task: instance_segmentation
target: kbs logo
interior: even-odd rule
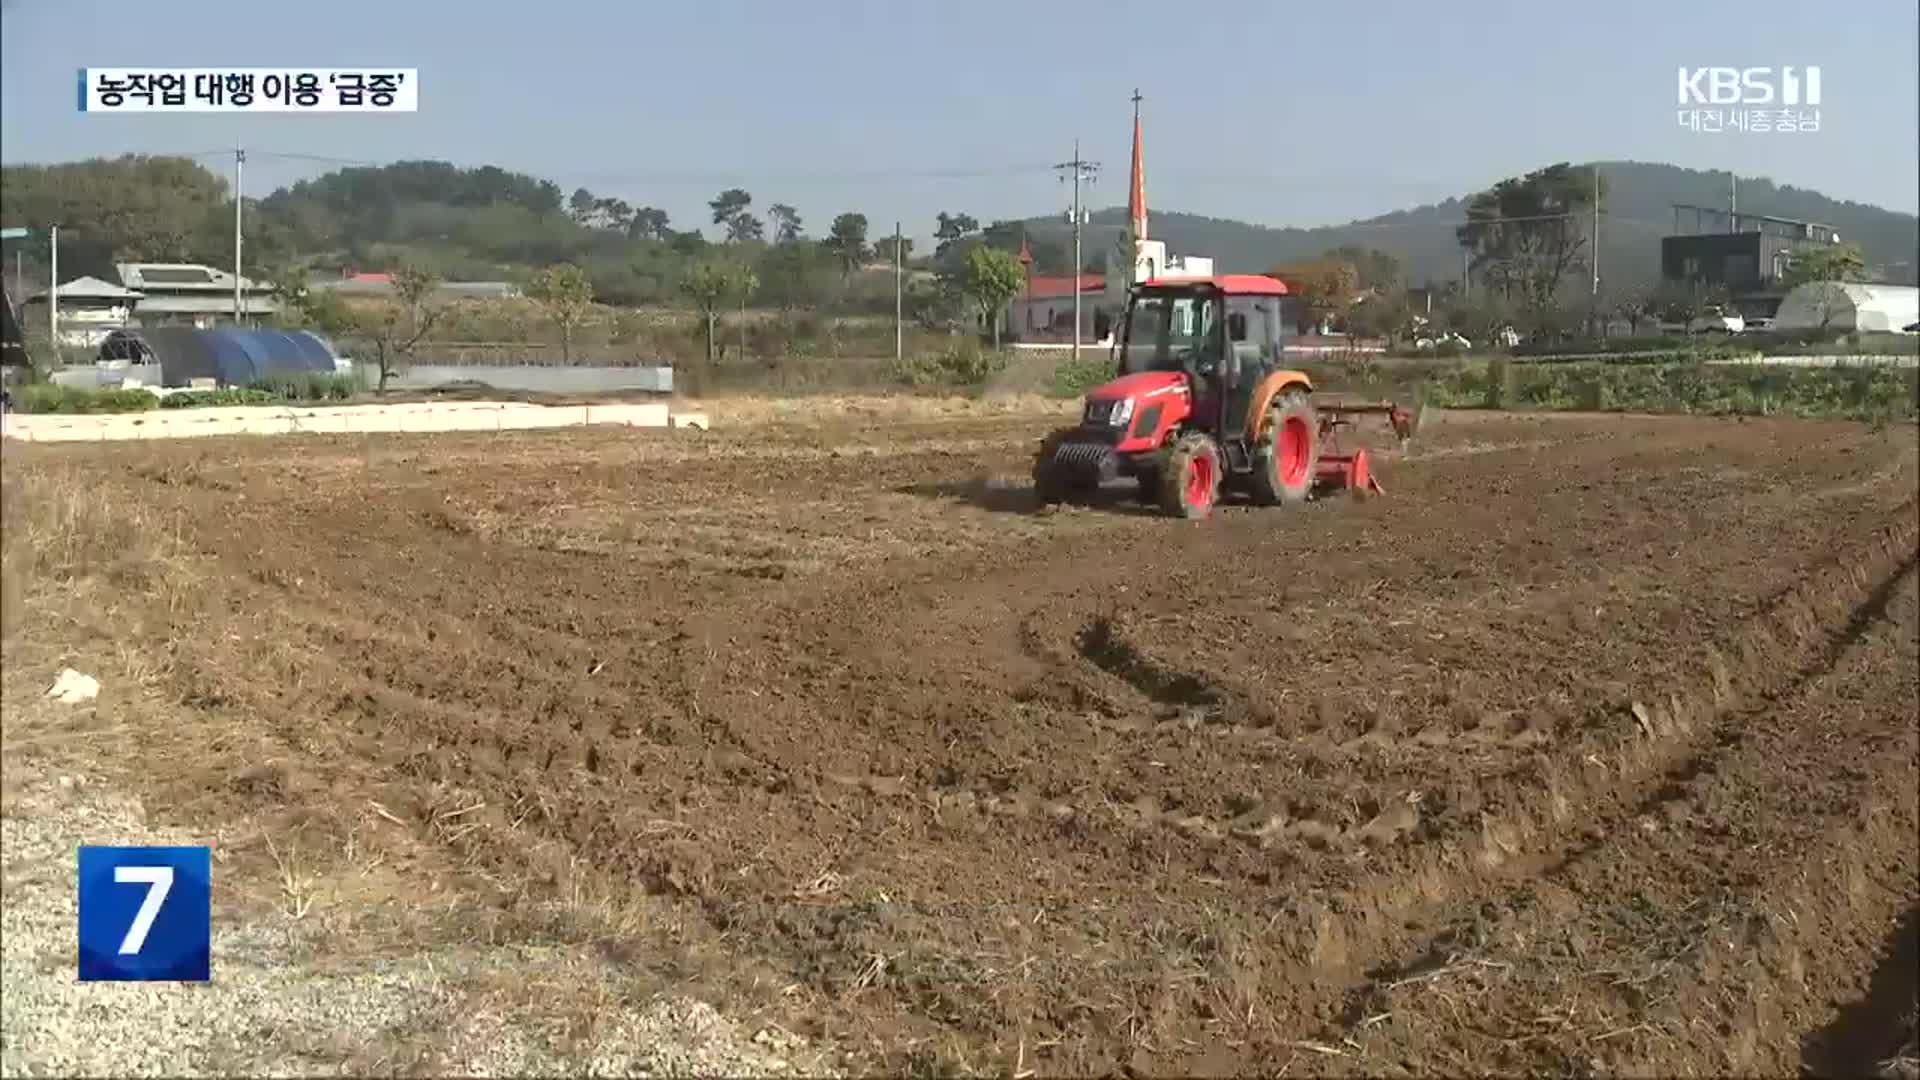
[[[1733,67],[1678,68],[1678,104],[1683,105],[1750,105],[1817,106],[1821,104],[1820,67]]]
[[[1821,129],[1821,69],[1817,66],[1678,68],[1678,126],[1699,133],[1818,133]]]

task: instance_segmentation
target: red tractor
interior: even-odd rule
[[[1358,413],[1385,414],[1402,443],[1412,434],[1412,416],[1392,403],[1315,403],[1310,377],[1283,364],[1281,298],[1288,292],[1282,281],[1259,275],[1223,275],[1214,277],[1149,281],[1133,288],[1116,340],[1117,376],[1088,393],[1080,424],[1046,437],[1034,465],[1035,492],[1043,506],[1085,496],[1111,478],[1137,477],[1142,496],[1172,514],[1191,519],[1208,516],[1224,491],[1242,490],[1257,505],[1297,505],[1325,490],[1381,491],[1365,449],[1334,453],[1333,438]]]

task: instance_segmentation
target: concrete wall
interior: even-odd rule
[[[669,393],[673,390],[673,368],[661,366],[618,367],[598,366],[415,364],[405,368],[389,381],[389,388],[427,388],[457,382],[475,382],[500,390],[555,393],[588,393],[629,390]]]
[[[37,442],[117,440],[251,434],[496,431],[602,425],[655,428],[708,426],[704,413],[672,413],[666,403],[631,403],[579,406],[545,406],[506,402],[460,402],[324,407],[267,407],[200,408],[111,415],[6,415],[5,437]]]
[[[161,380],[161,369],[159,364],[132,364],[126,360],[71,365],[51,373],[49,380],[57,385],[86,390],[120,388],[130,386],[157,387]]]

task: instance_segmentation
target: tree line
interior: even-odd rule
[[[251,275],[271,279],[296,268],[311,276],[416,266],[444,280],[508,280],[525,283],[538,269],[566,263],[581,268],[601,301],[631,306],[677,303],[686,296],[689,268],[720,257],[753,270],[757,303],[788,309],[892,310],[891,281],[860,282],[861,268],[899,258],[911,269],[955,275],[974,246],[1018,252],[1024,229],[1017,221],[982,223],[967,213],[941,211],[935,222],[935,250],[919,254],[908,241],[895,253],[891,235],[875,236],[866,215],[852,209],[835,215],[816,239],[794,205],[775,201],[760,209],[752,193],[736,186],[717,193],[708,203],[715,240],[699,227],[679,228],[666,211],[579,188],[568,196],[553,182],[491,166],[464,168],[438,161],[406,161],[378,167],[347,167],[282,188],[244,205],[245,261]],[[233,202],[228,180],[187,157],[128,155],[45,166],[8,166],[0,189],[0,211],[10,223],[61,224],[61,272],[113,278],[114,262],[179,261],[224,265],[232,258]],[[1036,239],[1033,246],[1036,273],[1069,273],[1071,260],[1058,240]],[[25,250],[38,274],[46,273],[41,250]]]

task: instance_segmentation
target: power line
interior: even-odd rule
[[[1388,180],[1369,177],[1309,176],[1270,173],[1203,171],[1177,166],[1156,168],[1156,175],[1191,183],[1247,185],[1276,190],[1309,190],[1350,191],[1358,189],[1423,191],[1444,190],[1452,192],[1477,188],[1483,182],[1475,180],[1446,181],[1442,180]]]
[[[576,172],[566,174],[577,181],[600,183],[673,183],[870,180],[923,179],[972,179],[1045,174],[1053,165],[1039,163],[967,168],[835,170],[733,169],[703,170],[655,170]]]
[[[268,150],[254,150],[249,151],[260,156],[283,159],[307,161],[316,163],[363,167],[380,167],[384,164],[392,164],[397,162],[385,163],[305,153],[272,151]]]
[[[1337,224],[1271,226],[1240,222],[1233,223],[1276,232],[1294,231],[1298,232],[1344,230],[1427,229],[1456,229],[1467,224],[1491,224],[1559,220],[1583,219],[1585,215],[1578,213],[1559,213],[1539,215],[1521,215],[1451,220],[1384,222],[1357,221]]]

